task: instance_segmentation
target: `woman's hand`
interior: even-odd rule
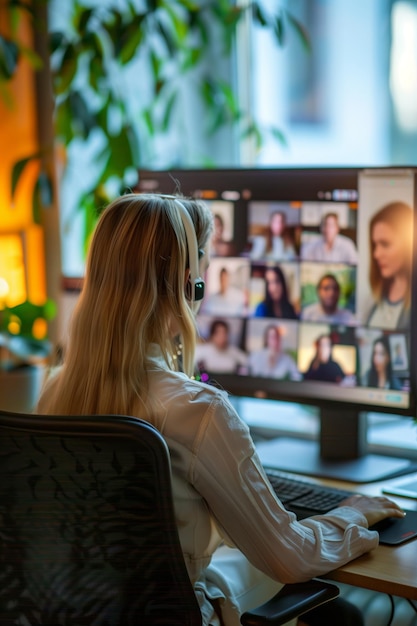
[[[366,517],[369,527],[386,518],[391,517],[402,518],[405,514],[401,508],[401,507],[391,500],[383,496],[373,497],[362,495],[353,495],[341,502],[339,506],[349,506],[359,511]]]

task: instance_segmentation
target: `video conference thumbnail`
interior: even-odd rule
[[[239,242],[234,237],[235,205],[231,202],[211,202],[215,226],[212,243],[212,260],[206,276],[206,295],[198,319],[201,340],[197,348],[198,367],[214,372],[232,372],[247,376],[264,377],[286,380],[319,380],[352,387],[363,386],[407,391],[409,387],[409,324],[413,219],[411,206],[399,200],[368,211],[362,207],[359,217],[357,203],[333,202],[248,202],[246,239]]]

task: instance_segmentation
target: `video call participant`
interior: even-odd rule
[[[411,276],[413,235],[413,212],[410,206],[402,202],[393,202],[380,209],[371,219],[369,228],[370,250],[370,273],[369,282],[375,302],[369,314],[366,322],[368,326],[390,329],[408,329],[410,325]]]
[[[212,256],[234,256],[236,252],[235,247],[232,241],[228,241],[224,239],[224,221],[221,215],[215,212],[213,219],[214,226],[211,241],[211,252]]]
[[[249,366],[250,374],[254,376],[269,377],[278,379],[299,380],[302,378],[295,362],[290,355],[286,354],[282,349],[282,343],[280,327],[273,325],[269,325],[265,328],[264,335],[264,347],[260,350],[251,352],[249,356]]]
[[[327,514],[300,521],[287,511],[271,490],[246,424],[239,417],[223,391],[193,379],[196,335],[194,316],[199,304],[193,299],[201,293],[196,275],[203,275],[208,263],[208,243],[211,236],[212,216],[206,206],[198,201],[153,195],[128,194],[113,201],[100,216],[90,245],[82,291],[72,318],[68,345],[63,366],[53,372],[42,393],[37,409],[38,413],[69,415],[121,414],[143,418],[160,430],[170,448],[173,478],[173,496],[180,540],[189,575],[201,608],[203,625],[239,626],[239,614],[267,599],[286,582],[296,582],[322,575],[377,547],[379,534],[368,530],[368,526],[390,516],[402,517],[403,513],[395,503],[385,498],[354,497]],[[322,626],[346,625],[354,607],[336,599],[332,603],[332,615],[320,621],[320,608],[312,612]],[[183,371],[178,371],[178,360],[172,357],[179,336],[183,347]],[[302,618],[308,624],[311,617],[307,614]]]
[[[250,254],[250,259],[268,259],[277,261],[288,260],[293,260],[297,257],[294,244],[289,235],[286,223],[286,214],[282,211],[275,211],[270,214],[267,236],[256,236],[252,238],[252,247]]]
[[[392,362],[395,369],[402,369],[407,368],[407,362],[402,343],[398,342],[397,342],[394,347],[394,356]]]
[[[204,343],[197,344],[196,349],[196,362],[200,369],[208,372],[229,373],[238,372],[239,368],[247,365],[248,358],[246,353],[230,343],[230,328],[228,323],[224,320],[216,319],[211,322],[208,341]]]
[[[340,286],[335,276],[331,274],[326,274],[320,278],[316,288],[318,302],[309,305],[302,310],[301,316],[304,321],[338,323],[348,325],[356,324],[354,314],[348,309],[338,307],[340,295]]]
[[[315,380],[328,382],[341,383],[345,377],[345,374],[339,363],[336,362],[332,357],[332,340],[330,335],[322,334],[315,340],[315,347],[316,351],[314,357],[311,362],[308,369],[304,374],[304,380]]]
[[[381,336],[374,341],[372,351],[371,365],[364,378],[363,385],[371,387],[376,387],[382,389],[388,389],[401,390],[402,386],[400,380],[393,375],[389,342],[387,336]]]
[[[297,315],[294,307],[289,299],[287,286],[285,276],[282,270],[279,266],[266,268],[264,275],[265,285],[265,298],[256,307],[254,313],[254,317],[264,317],[293,319],[297,319]]]
[[[227,316],[240,316],[244,315],[247,309],[247,294],[243,289],[239,289],[229,283],[231,282],[230,272],[224,265],[219,272],[219,290],[215,293],[207,295],[203,304],[202,310],[206,315]]]
[[[347,264],[356,265],[358,260],[357,250],[354,243],[350,238],[340,234],[339,218],[337,213],[326,213],[321,222],[321,237],[317,240],[302,246],[301,256],[303,260],[312,261],[345,263]]]

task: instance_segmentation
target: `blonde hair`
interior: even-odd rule
[[[378,212],[374,214],[370,222],[369,231],[369,239],[370,261],[369,279],[372,292],[376,300],[379,302],[387,295],[390,281],[385,280],[381,275],[378,265],[374,257],[373,231],[376,224],[381,223],[387,224],[401,241],[403,248],[405,265],[403,269],[411,284],[412,257],[413,235],[413,210],[409,205],[403,202],[393,202],[381,208]],[[405,308],[410,307],[411,289],[408,289],[405,301]]]
[[[148,393],[147,358],[150,344],[157,343],[169,368],[177,369],[172,356],[176,351],[174,335],[178,332],[183,346],[183,370],[189,375],[193,373],[196,330],[192,304],[185,297],[185,271],[189,267],[187,240],[178,205],[174,198],[148,194],[127,194],[113,201],[102,214],[95,229],[88,256],[83,289],[72,319],[69,345],[64,364],[58,376],[48,407],[49,413],[76,414],[116,413],[131,414],[140,405],[147,411],[151,405]],[[199,251],[205,248],[212,232],[212,214],[203,203],[181,197],[181,202],[190,215],[195,228]]]

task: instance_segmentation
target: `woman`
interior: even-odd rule
[[[261,236],[253,237],[250,255],[251,259],[259,259],[263,258],[277,261],[288,260],[294,260],[296,257],[296,252],[292,241],[289,235],[286,223],[286,216],[284,212],[280,211],[275,211],[270,215],[268,231],[265,237]]]
[[[239,613],[276,592],[282,582],[306,580],[315,575],[321,575],[376,547],[379,535],[368,530],[368,526],[388,516],[402,516],[400,509],[386,498],[353,497],[345,501],[345,505],[325,515],[298,522],[293,514],[287,512],[271,490],[246,426],[236,413],[224,392],[193,379],[196,298],[201,295],[202,281],[195,277],[198,263],[201,276],[208,263],[208,242],[211,236],[212,220],[209,210],[197,201],[152,195],[129,194],[112,202],[100,217],[90,246],[83,289],[72,320],[69,345],[63,366],[48,382],[39,402],[38,412],[77,415],[106,413],[127,414],[146,419],[159,429],[170,447],[173,476],[173,489],[180,539],[189,574],[201,607],[204,626],[219,626],[221,616],[225,626],[239,626]],[[183,372],[178,370],[177,337],[181,338]],[[333,623],[341,624],[338,615]]]
[[[264,347],[260,350],[251,352],[249,362],[251,375],[256,376],[269,377],[278,379],[301,380],[301,375],[293,359],[289,355],[282,351],[281,342],[281,333],[280,328],[274,325],[268,325],[265,330],[264,335]]]
[[[296,319],[297,317],[294,307],[289,300],[285,276],[282,269],[278,266],[265,269],[265,299],[256,306],[254,314],[255,317],[266,317],[277,318]]]
[[[346,377],[340,365],[332,359],[332,340],[330,335],[322,334],[316,339],[315,343],[316,353],[308,369],[304,375],[304,380],[316,380],[328,382],[340,383]]]
[[[214,226],[212,234],[211,245],[211,254],[214,256],[224,257],[225,256],[233,256],[235,253],[235,248],[233,242],[224,240],[224,230],[225,226],[223,218],[219,213],[214,214],[213,222]]]
[[[364,383],[366,386],[384,389],[393,389],[398,390],[402,389],[400,381],[393,375],[390,353],[390,347],[386,336],[381,336],[375,340],[373,344],[371,366],[366,375]]]
[[[368,316],[367,322],[368,326],[392,329],[408,329],[410,324],[410,314],[413,220],[413,213],[410,206],[402,202],[394,202],[385,206],[372,217],[369,231],[371,256],[370,261],[370,286],[375,299],[375,303]]]

